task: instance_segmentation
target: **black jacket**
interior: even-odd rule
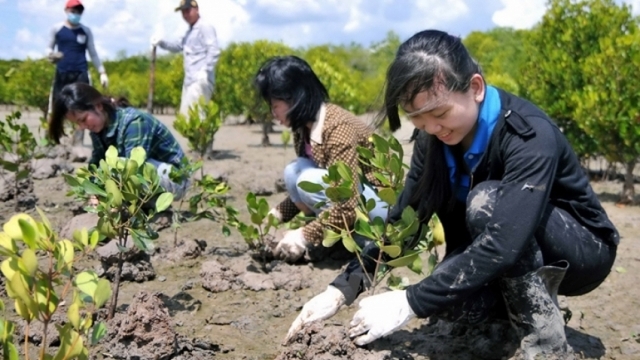
[[[548,203],[566,211],[604,242],[617,245],[620,237],[590,186],[589,181],[567,139],[545,113],[529,102],[499,89],[501,103],[500,115],[487,149],[471,177],[471,188],[485,180],[500,180],[500,186],[492,218],[485,231],[475,242],[471,239],[466,226],[465,204],[459,201],[451,211],[438,214],[444,228],[447,245],[447,256],[454,252],[459,254],[420,282],[407,288],[407,297],[412,308],[419,317],[427,317],[469,296],[491,281],[499,277],[515,264],[523,250],[528,239],[532,237]],[[402,211],[407,205],[421,174],[428,136],[422,132],[416,136],[410,167],[403,192],[392,210],[391,219],[399,218]],[[364,276],[357,260],[353,260],[332,284],[344,293],[349,304],[365,288]],[[369,251],[376,251],[375,246],[369,246]]]

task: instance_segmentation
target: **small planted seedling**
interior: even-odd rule
[[[220,128],[223,122],[218,104],[212,101],[207,101],[201,96],[198,102],[189,108],[187,117],[182,114],[178,114],[173,126],[179,133],[187,139],[191,150],[198,154],[200,160],[203,160],[207,153],[212,152],[214,137],[217,132]]]
[[[174,230],[174,247],[178,243],[178,231],[182,226],[183,223],[196,221],[202,219],[206,219],[221,223],[223,232],[227,236],[230,234],[229,225],[234,226],[238,212],[233,206],[227,204],[230,188],[226,182],[216,179],[209,175],[204,175],[203,177],[190,182],[190,186],[185,195],[180,200],[177,210],[172,213],[172,227]],[[202,161],[193,162],[185,157],[179,169],[173,168],[170,177],[174,182],[179,182],[186,178],[192,178],[192,175],[202,167]],[[189,211],[185,213],[182,211],[185,201],[189,206]]]
[[[2,260],[1,270],[9,299],[13,300],[15,313],[26,322],[25,339],[29,339],[29,332],[35,323],[41,323],[43,327],[38,359],[89,359],[89,347],[95,345],[106,333],[106,325],[102,322],[94,323],[94,315],[111,297],[111,287],[108,280],[100,278],[91,270],[80,271],[76,269],[79,260],[95,249],[99,240],[99,235],[96,231],[89,233],[86,229],[74,231],[73,239],[60,239],[43,213],[37,208],[42,221],[37,221],[25,213],[15,215],[3,225],[3,230],[0,234],[0,256]],[[3,316],[0,320],[0,341],[2,345],[4,359],[18,359],[18,352],[14,343],[13,334],[16,325]],[[60,343],[57,351],[53,355],[48,352],[47,330],[51,325],[55,325],[59,333]],[[53,315],[59,310],[62,300],[67,302],[66,319],[65,324],[53,324]],[[31,353],[29,341],[24,341],[23,357],[28,360]],[[0,310],[4,312],[4,304],[0,302]]]
[[[250,192],[246,196],[247,209],[249,213],[251,222],[247,224],[236,220],[235,226],[238,230],[251,250],[256,252],[257,257],[261,259],[264,265],[268,256],[271,252],[268,247],[272,236],[269,231],[278,229],[279,224],[278,220],[271,214],[269,214],[269,206],[265,198],[257,198],[254,193]]]
[[[172,204],[173,195],[162,188],[156,168],[146,161],[146,151],[141,147],[137,147],[132,150],[129,158],[119,157],[115,147],[110,146],[106,153],[105,159],[101,160],[99,166],[92,165],[88,168],[84,167],[77,170],[75,175],[64,175],[66,182],[71,188],[70,194],[83,201],[91,197],[95,198],[98,202],[96,207],[85,207],[87,211],[97,213],[99,218],[96,228],[100,234],[109,239],[115,239],[120,250],[114,285],[114,290],[109,309],[109,320],[115,313],[123,261],[123,252],[127,251],[127,240],[130,236],[135,246],[144,251],[150,250],[153,246],[153,240],[157,239],[158,235],[150,226],[150,219],[156,214],[165,210]]]
[[[32,166],[32,160],[37,159],[43,156],[36,151],[38,144],[31,131],[25,123],[19,123],[22,114],[17,111],[6,116],[5,121],[0,123],[0,168],[9,173],[14,174],[12,184],[13,186],[14,208],[16,212],[20,210],[20,197],[22,182],[27,181],[31,182]],[[5,173],[0,170],[0,175],[6,180]]]

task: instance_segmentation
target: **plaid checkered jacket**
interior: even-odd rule
[[[342,161],[354,171],[354,175],[360,171],[371,185],[380,187],[381,183],[373,176],[373,169],[360,163],[357,150],[358,146],[367,147],[373,150],[373,146],[368,139],[373,133],[373,129],[348,111],[334,104],[327,104],[321,108],[317,119],[312,128],[309,135],[313,158],[318,167],[326,169],[338,161]],[[324,237],[324,223],[329,223],[344,229],[345,222],[351,226],[355,223],[356,216],[355,211],[357,200],[355,196],[349,200],[341,203],[333,203],[314,220],[305,225],[303,232],[305,240],[313,244],[320,244]],[[289,221],[300,212],[290,198],[288,197],[276,207],[281,212],[284,223]],[[306,127],[293,133],[294,148],[298,157],[306,157],[303,131],[309,131]],[[359,183],[354,183],[354,190],[359,187]],[[325,212],[329,213],[325,220]]]

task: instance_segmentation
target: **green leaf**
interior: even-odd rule
[[[132,150],[129,157],[132,160],[136,161],[137,164],[141,164],[145,163],[146,159],[146,152],[143,147],[138,146],[133,149]]]
[[[60,345],[58,351],[55,356],[53,360],[60,360],[73,359],[79,356],[83,352],[84,346],[84,342],[82,337],[76,331],[71,328],[71,324],[66,324],[62,327],[58,326],[58,330],[60,335]]]
[[[110,167],[115,169],[116,165],[118,158],[118,152],[115,146],[109,146],[109,147],[105,153],[105,160],[109,166]]]
[[[428,275],[432,274],[437,264],[437,256],[434,254],[430,254],[429,258],[428,259],[428,267],[427,272],[428,270]]]
[[[403,211],[401,217],[402,221],[406,224],[410,224],[414,221],[416,220],[416,216],[415,212],[412,207],[408,206],[403,209]]]
[[[74,256],[74,250],[73,243],[68,240],[63,240],[58,243],[59,259],[63,261],[65,265],[69,267],[73,264]]]
[[[62,174],[63,177],[66,183],[71,187],[80,187],[81,185],[80,181],[79,180],[76,176],[69,174]]]
[[[22,240],[23,236],[21,228],[19,224],[19,220],[21,219],[29,221],[30,223],[34,223],[33,219],[29,215],[23,214],[16,214],[11,217],[8,222],[6,222],[3,226],[4,233],[12,239],[17,240]]]
[[[111,205],[114,207],[119,207],[122,205],[123,195],[115,181],[111,179],[107,179],[105,182],[105,189],[107,193],[111,195]]]
[[[391,206],[394,206],[396,203],[396,195],[394,190],[390,188],[384,188],[378,191],[378,195],[380,199],[384,201]]]
[[[14,173],[18,171],[19,167],[17,163],[15,163],[3,160],[0,159],[0,163],[4,169],[10,172],[14,172]]]
[[[222,227],[222,231],[223,235],[227,237],[231,235],[231,233],[230,229],[227,225],[223,225]]]
[[[79,329],[80,327],[80,321],[79,304],[75,302],[69,306],[67,313],[67,316],[69,320],[69,321],[75,329]]]
[[[14,253],[18,251],[18,250],[17,246],[15,242],[11,237],[4,233],[0,233],[0,246],[8,250],[12,253]]]
[[[324,233],[324,238],[322,244],[326,247],[331,247],[341,239],[341,235],[331,230],[325,228]]]
[[[27,246],[31,249],[35,249],[37,245],[36,242],[36,232],[34,228],[28,220],[22,219],[18,219],[18,223],[21,230],[23,237],[22,235],[23,240]]]
[[[18,352],[14,344],[12,343],[3,343],[2,346],[4,354],[4,359],[7,360],[19,360],[19,357]]]
[[[32,318],[38,315],[38,309],[37,305],[34,301],[29,290],[29,286],[27,280],[23,274],[17,271],[9,281],[7,287],[8,293],[9,290],[15,294],[17,298],[23,302],[26,306],[28,310],[29,316]]]
[[[41,208],[36,206],[36,209],[41,219],[41,221],[49,230],[52,227],[50,222],[46,216],[46,215],[42,210]]]
[[[361,219],[357,219],[354,226],[354,229],[356,233],[365,237],[369,239],[376,239],[376,238],[372,231],[371,226],[368,222]]]
[[[373,134],[372,136],[376,151],[381,152],[379,153],[387,154],[389,151],[389,145],[387,141],[383,138],[377,134]]]
[[[97,308],[101,308],[110,298],[112,294],[111,284],[108,280],[104,279],[100,279],[98,282],[97,287],[94,294],[93,301]]]
[[[77,275],[73,283],[81,292],[89,296],[93,299],[95,297],[95,293],[98,286],[98,277],[96,273],[92,271],[83,271]]]
[[[384,186],[391,187],[392,185],[391,181],[385,176],[382,173],[374,172],[374,177],[379,180],[382,184]]]
[[[316,193],[320,192],[324,190],[324,188],[321,184],[314,183],[307,181],[302,181],[297,184],[299,188],[306,192],[311,193]]]
[[[107,192],[95,184],[90,181],[91,180],[85,179],[82,184],[82,187],[86,194],[91,195],[98,195],[103,197],[107,197],[108,196]]]
[[[100,236],[99,232],[94,230],[94,231],[91,232],[91,237],[90,235],[89,243],[92,249],[94,249],[98,243],[100,239]]]
[[[38,268],[38,261],[34,251],[30,249],[25,249],[22,254],[21,260],[24,265],[26,271],[26,275],[33,277]]]
[[[363,147],[359,147],[358,146],[357,151],[362,159],[366,161],[365,162],[373,157],[373,153],[370,149]]]
[[[415,261],[415,259],[419,257],[419,253],[414,253],[388,261],[387,264],[389,266],[398,268],[399,267],[409,266],[411,264]]]
[[[326,195],[331,201],[336,202],[342,202],[348,200],[354,196],[354,193],[351,188],[344,187],[340,186],[341,187],[328,187],[325,191]]]
[[[19,269],[18,258],[14,257],[11,257],[6,259],[1,263],[0,269],[5,277],[7,279],[11,279],[14,275]]]
[[[355,241],[349,233],[345,231],[343,231],[341,235],[342,239],[343,246],[350,252],[353,253],[356,251],[360,251],[359,247]]]
[[[253,224],[257,225],[261,225],[264,218],[259,214],[257,213],[255,213],[251,215],[251,220]]]
[[[385,246],[381,246],[380,248],[383,252],[387,253],[390,257],[395,258],[396,258],[400,255],[402,250],[399,246],[395,245],[389,245]]]
[[[344,162],[340,161],[336,163],[338,172],[342,178],[343,179],[350,182],[353,182],[353,173],[351,169],[347,167],[347,166]]]
[[[96,324],[95,323],[91,336],[91,345],[95,345],[106,335],[107,331],[106,324],[105,326],[104,322],[100,322]]]
[[[16,174],[16,181],[24,180],[25,179],[29,177],[31,171],[28,169],[23,169]]]
[[[156,211],[159,212],[165,211],[172,204],[173,200],[173,194],[169,192],[165,192],[159,196],[156,202]]]
[[[408,265],[408,268],[415,273],[421,275],[422,273],[422,269],[423,265],[422,264],[422,260],[418,255],[412,263]]]

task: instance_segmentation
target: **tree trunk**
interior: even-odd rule
[[[155,78],[156,56],[156,46],[153,46],[151,51],[150,68],[150,73],[149,86],[147,104],[147,112],[152,115],[153,112],[153,102],[155,86]]]
[[[123,258],[123,253],[121,250],[118,254],[118,261],[113,288],[112,296],[108,314],[107,320],[111,320],[114,316],[117,308],[117,304],[119,292],[120,282],[124,259]],[[124,242],[119,240],[121,246],[126,246],[126,241],[128,234],[125,232]]]
[[[636,161],[635,160],[625,163],[626,170],[624,182],[623,189],[621,196],[620,203],[627,204],[633,204],[635,195],[634,182],[634,177],[633,172],[635,167]]]
[[[262,146],[271,146],[268,133],[269,135],[270,126],[270,124],[272,128],[272,125],[270,121],[269,122],[265,119],[262,119],[262,125],[263,135],[262,142]]]

